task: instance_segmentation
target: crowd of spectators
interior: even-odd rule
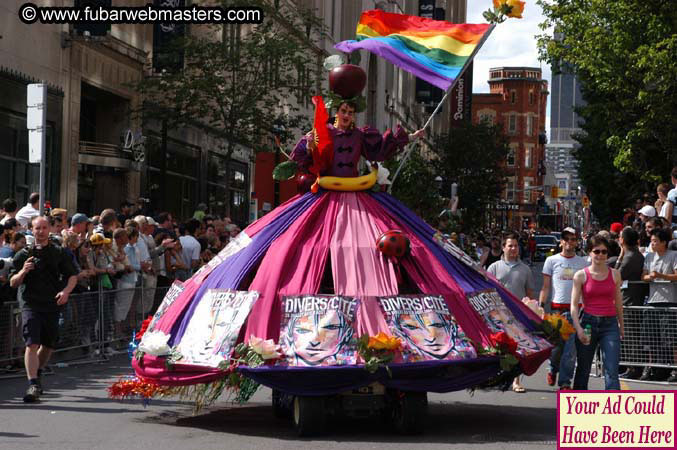
[[[93,338],[95,320],[99,313],[99,304],[95,300],[100,289],[110,293],[112,323],[106,337],[119,337],[131,332],[139,317],[145,317],[155,311],[169,286],[176,280],[184,281],[225,247],[231,238],[241,232],[240,227],[228,218],[208,214],[206,205],[199,205],[194,217],[180,222],[169,211],[150,216],[150,208],[142,203],[135,211],[133,203],[123,202],[118,210],[105,209],[98,215],[91,217],[79,212],[71,212],[62,208],[51,208],[44,213],[49,223],[49,243],[65,250],[77,271],[77,283],[72,298],[67,313],[79,318],[80,345],[87,346]],[[0,314],[0,341],[6,341],[8,330],[5,303],[17,301],[17,289],[10,286],[14,257],[24,247],[31,248],[34,244],[33,219],[39,216],[40,197],[34,192],[26,205],[20,208],[14,199],[4,199],[0,213]],[[0,355],[8,349],[0,348]],[[144,295],[139,292],[142,286]]]

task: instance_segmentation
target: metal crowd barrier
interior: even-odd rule
[[[52,362],[57,364],[66,362],[71,365],[105,360],[108,354],[125,352],[134,332],[139,330],[142,321],[149,315],[153,313],[170,287],[149,287],[140,286],[130,289],[103,289],[100,285],[99,289],[70,295],[68,303],[61,309],[59,319],[59,339]],[[23,366],[24,346],[21,309],[17,300],[0,304],[0,370],[7,369],[11,366]],[[119,323],[114,320],[116,305],[130,300],[131,304],[125,317]],[[119,308],[118,319],[123,313],[124,308]]]
[[[677,369],[677,302],[674,307],[654,306],[647,304],[643,306],[624,306],[624,339],[621,343],[620,366],[645,368],[646,367],[673,370]],[[646,285],[646,293],[648,297],[650,285],[665,287],[669,286],[673,289],[674,301],[677,301],[677,282],[669,282],[663,281],[655,282],[632,281],[624,283],[624,286],[637,285]],[[593,365],[592,375],[603,376],[603,367],[601,355],[598,348]]]
[[[677,369],[677,303],[674,307],[628,306],[624,307],[624,319],[625,337],[622,342],[620,360],[622,365],[629,366],[655,367]]]

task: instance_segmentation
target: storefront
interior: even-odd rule
[[[39,165],[28,163],[28,132],[26,126],[26,102],[27,84],[38,82],[15,72],[4,71],[0,67],[0,201],[6,198],[15,198],[21,207],[26,203],[30,193],[39,191],[40,174]],[[58,206],[61,144],[61,135],[63,92],[50,86],[48,90],[46,148],[46,200],[50,200],[53,206]]]
[[[171,213],[179,220],[185,220],[192,217],[199,203],[205,203],[208,207],[208,213],[219,217],[229,216],[233,222],[243,226],[247,224],[249,211],[249,169],[248,164],[209,149],[167,136],[164,141],[161,133],[147,131],[145,168],[141,186],[141,196],[149,198],[154,212],[167,211]]]

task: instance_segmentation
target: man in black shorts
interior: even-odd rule
[[[23,336],[26,344],[25,357],[25,364],[29,386],[23,401],[27,403],[37,402],[42,391],[39,375],[49,360],[58,340],[58,320],[60,307],[66,304],[70,294],[77,282],[77,272],[71,259],[61,247],[56,246],[49,241],[50,224],[45,216],[36,216],[32,221],[35,243],[31,247],[22,249],[13,258],[13,274],[10,279],[11,288],[17,288],[22,310]]]

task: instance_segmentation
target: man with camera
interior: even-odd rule
[[[45,367],[50,358],[58,340],[58,324],[60,307],[66,304],[72,291],[77,283],[77,272],[71,259],[62,248],[52,244],[49,240],[50,223],[44,215],[32,218],[34,244],[18,252],[13,259],[13,268],[10,282],[11,288],[17,288],[22,311],[23,334],[26,345],[25,356],[25,365],[29,383],[29,387],[23,399],[27,404],[38,401],[42,391],[40,380],[41,369]]]

